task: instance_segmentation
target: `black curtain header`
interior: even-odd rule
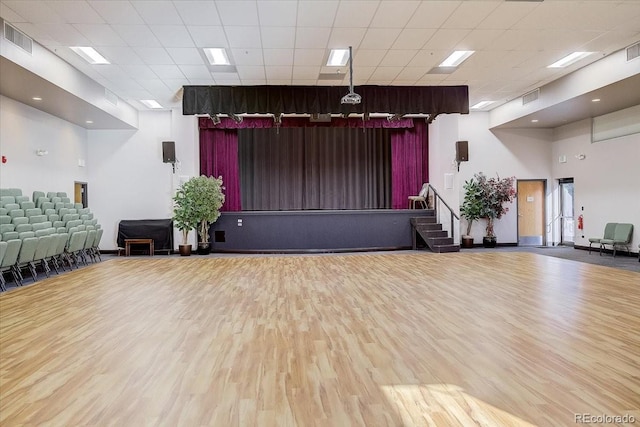
[[[354,91],[362,96],[362,103],[354,105],[341,104],[340,100],[349,90],[342,86],[267,86],[183,86],[183,115],[208,114],[272,114],[276,115],[297,113],[302,114],[376,113],[407,114],[427,114],[433,117],[445,113],[456,113],[469,114],[468,86],[357,86]]]

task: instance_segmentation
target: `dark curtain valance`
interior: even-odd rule
[[[208,114],[275,114],[273,115],[300,113],[304,114],[373,113],[410,114],[427,114],[434,116],[445,113],[460,113],[467,114],[469,110],[468,86],[357,86],[354,91],[362,96],[362,104],[341,104],[340,100],[349,90],[343,86],[184,86],[183,97],[183,115]]]
[[[299,117],[284,117],[281,122],[280,127],[285,128],[310,127],[366,128],[389,128],[398,129],[413,128],[414,124],[413,119],[408,118],[390,121],[385,118],[375,118],[364,121],[357,118],[332,118],[331,122],[311,122],[309,118]],[[277,127],[273,118],[264,118],[246,117],[239,123],[229,118],[220,118],[220,123],[215,124],[209,117],[199,117],[199,129],[227,129],[270,128]]]

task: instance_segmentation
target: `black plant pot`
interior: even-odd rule
[[[488,248],[495,248],[496,246],[497,240],[495,236],[487,236],[483,237],[483,247]]]
[[[205,242],[199,242],[198,245],[197,253],[200,255],[206,255],[210,254],[211,250],[211,246],[209,242],[203,243]]]
[[[190,256],[192,251],[192,245],[188,244],[190,245],[179,245],[179,254],[182,256]]]
[[[474,238],[470,236],[462,236],[461,241],[461,247],[464,248],[473,248],[474,240]]]

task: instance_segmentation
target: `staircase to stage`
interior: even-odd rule
[[[432,251],[437,253],[456,252],[460,252],[460,245],[454,243],[453,238],[449,236],[447,231],[442,229],[442,224],[438,223],[435,214],[431,215],[412,218],[410,219],[412,231],[412,246],[414,250],[418,248],[419,236]]]

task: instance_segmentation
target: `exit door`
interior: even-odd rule
[[[518,244],[524,246],[542,246],[546,244],[545,239],[545,229],[544,225],[545,217],[545,208],[546,180],[518,180],[517,185],[518,232]]]
[[[84,208],[88,207],[88,203],[87,184],[86,182],[74,182],[74,203],[82,203]]]

